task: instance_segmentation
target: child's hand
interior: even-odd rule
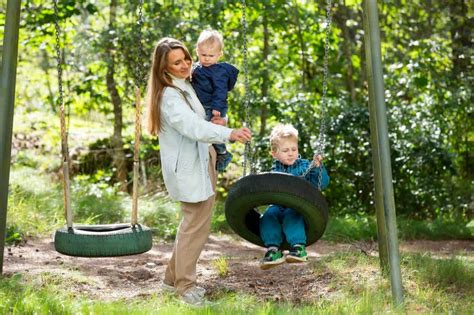
[[[211,121],[212,123],[224,126],[226,126],[227,122],[227,120],[226,119],[221,117],[220,114],[220,112],[218,111],[213,110],[212,112],[213,116],[211,119]],[[215,114],[216,113],[218,114]]]
[[[317,167],[319,167],[323,158],[320,154],[316,154],[318,155],[314,155],[313,160],[313,164]]]

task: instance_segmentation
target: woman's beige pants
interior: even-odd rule
[[[198,259],[210,233],[211,218],[215,195],[202,202],[194,203],[181,202],[181,207],[183,218],[179,226],[172,254],[165,273],[164,283],[175,286],[178,294],[182,294],[189,289],[196,285],[196,267]],[[210,163],[209,164],[209,173],[214,191],[216,186],[217,177],[216,168],[216,153],[213,146],[209,146]]]

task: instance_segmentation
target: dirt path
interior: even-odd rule
[[[361,251],[373,255],[376,245],[364,242],[349,244],[337,244],[321,241],[308,248],[310,264],[285,264],[264,272],[258,268],[258,263],[264,252],[263,248],[226,236],[216,236],[212,235],[205,248],[198,265],[198,282],[208,290],[210,297],[224,291],[237,291],[254,295],[260,300],[283,300],[295,303],[313,300],[318,297],[328,295],[332,289],[327,285],[330,280],[331,274],[315,274],[310,265],[322,257],[343,251]],[[44,272],[66,281],[77,292],[95,299],[108,300],[146,296],[159,292],[159,287],[173,243],[156,242],[150,251],[141,255],[107,258],[82,258],[66,256],[56,252],[51,239],[28,240],[23,246],[6,247],[4,259],[4,272],[6,276],[16,273],[28,274],[34,276]],[[402,252],[428,252],[437,256],[448,256],[458,253],[464,253],[473,258],[474,241],[414,241],[402,243],[400,247]],[[222,278],[214,262],[221,257],[227,257],[228,274]],[[370,271],[376,275],[377,270]]]

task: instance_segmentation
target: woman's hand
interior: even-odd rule
[[[244,128],[234,129],[233,129],[230,135],[229,140],[234,141],[238,141],[244,143],[251,140],[251,136],[252,137],[250,129],[243,127]]]
[[[313,161],[313,165],[316,165],[314,166],[319,167],[323,158],[322,155],[318,154],[316,154],[315,156],[314,154]]]

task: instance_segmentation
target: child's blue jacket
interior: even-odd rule
[[[271,170],[273,172],[281,172],[291,174],[297,176],[302,176],[305,172],[311,163],[311,161],[304,159],[298,158],[293,165],[283,165],[279,160],[274,160]],[[323,164],[321,167],[316,167],[312,168],[310,172],[304,178],[316,187],[318,187],[319,175],[321,169],[321,190],[327,187],[329,183],[329,177],[326,169]]]
[[[232,90],[236,83],[239,70],[232,65],[224,62],[220,63],[217,63],[206,68],[198,63],[193,67],[192,79],[191,82],[196,93],[204,108],[209,109],[218,110],[224,117],[227,110],[227,93]]]

